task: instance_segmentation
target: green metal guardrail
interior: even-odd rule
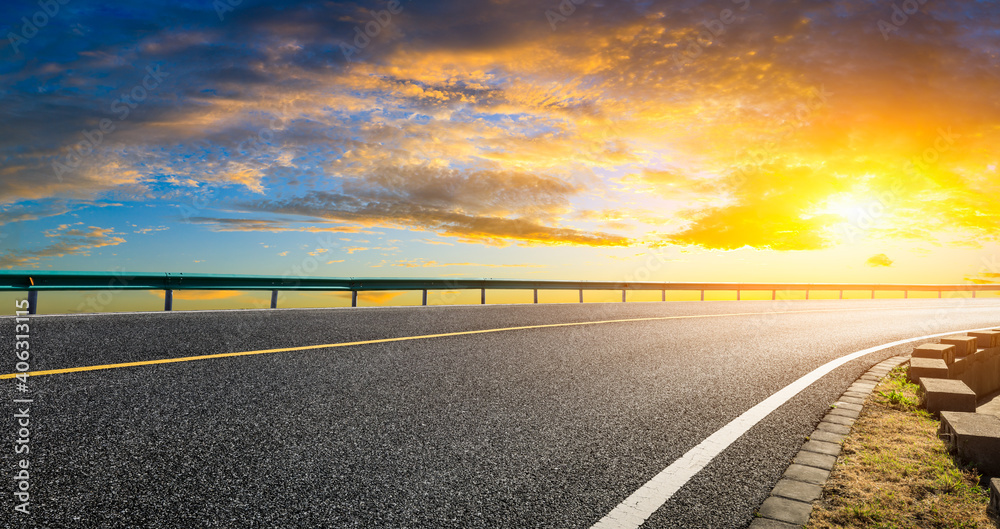
[[[538,290],[579,290],[582,304],[584,290],[621,290],[623,303],[629,290],[662,291],[661,299],[666,300],[666,291],[701,291],[701,300],[705,299],[705,291],[736,291],[738,300],[742,291],[771,291],[774,300],[778,291],[805,291],[808,300],[810,291],[839,291],[842,299],[844,291],[871,291],[873,300],[877,291],[902,291],[907,298],[910,291],[937,292],[939,298],[943,292],[972,292],[974,298],[977,291],[1000,291],[1000,284],[850,284],[828,283],[723,283],[655,282],[570,281],[558,280],[373,278],[343,278],[164,273],[15,271],[0,271],[0,291],[28,291],[29,313],[34,314],[37,308],[37,293],[43,291],[116,290],[165,290],[165,310],[172,310],[172,291],[177,290],[268,290],[272,291],[271,308],[277,308],[277,292],[284,290],[311,291],[352,291],[352,306],[357,306],[358,292],[423,290],[423,305],[427,305],[427,290],[481,289],[481,303],[486,304],[486,290],[534,290],[534,302],[538,303]]]

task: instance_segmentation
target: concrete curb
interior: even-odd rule
[[[749,529],[799,529],[809,521],[814,501],[820,499],[823,488],[841,452],[841,445],[861,411],[865,399],[873,390],[876,384],[894,368],[910,359],[905,356],[895,356],[874,366],[850,386],[821,421],[797,454],[788,468],[758,511],[758,517],[750,524]]]

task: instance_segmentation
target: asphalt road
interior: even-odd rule
[[[338,309],[58,316],[31,318],[32,369],[37,370],[527,325],[689,315],[716,316],[528,329],[30,377],[29,393],[16,392],[13,380],[0,380],[0,396],[8,405],[0,424],[5,482],[0,527],[191,527],[588,528],[675,459],[751,407],[818,366],[852,352],[905,338],[1000,324],[1000,300],[915,300],[592,304]],[[900,346],[843,365],[787,403],[729,447],[654,514],[643,528],[745,528],[806,436],[841,392],[871,365],[907,349]],[[16,426],[13,399],[31,395],[31,515],[13,512]],[[0,373],[13,373],[13,318],[1,318],[0,334],[5,342]]]

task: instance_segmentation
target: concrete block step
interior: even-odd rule
[[[908,373],[908,377],[911,382],[918,383],[922,377],[934,378],[948,378],[949,371],[947,363],[943,360],[930,358],[911,358]]]
[[[918,392],[921,405],[934,415],[939,415],[941,411],[976,412],[977,395],[970,387],[960,380],[943,379],[924,377],[920,381],[920,388]]]
[[[932,358],[944,360],[946,364],[951,364],[955,361],[956,355],[956,346],[948,344],[937,344],[930,343],[923,344],[915,348],[912,353],[912,358]]]
[[[954,452],[962,461],[974,465],[984,476],[995,477],[1000,477],[1000,417],[989,414],[984,414],[949,411],[942,411],[941,416],[941,421],[938,433],[948,446],[950,451]]]
[[[991,348],[1000,347],[1000,331],[982,331],[980,332],[971,332],[967,333],[968,336],[977,338],[979,348]]]
[[[940,344],[952,345],[956,347],[956,359],[964,357],[975,353],[978,348],[978,338],[970,336],[964,336],[966,337],[945,338],[940,340]]]

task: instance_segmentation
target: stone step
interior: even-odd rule
[[[964,336],[966,337],[945,338],[940,340],[940,344],[953,345],[956,347],[956,358],[961,358],[975,353],[978,348],[978,338],[970,336]]]
[[[1000,347],[1000,331],[982,331],[980,332],[971,332],[967,333],[968,336],[977,338],[979,348],[991,348]]]
[[[967,463],[975,466],[979,472],[985,476],[994,477],[1000,477],[1000,417],[992,415],[950,411],[942,411],[941,416],[941,421],[938,434],[948,446],[949,450],[957,454],[958,458]]]
[[[949,374],[948,366],[944,360],[929,358],[911,358],[909,362],[908,376],[910,381],[918,384],[922,377],[936,378],[948,378]]]
[[[946,364],[951,364],[955,361],[956,355],[956,346],[948,344],[935,344],[930,343],[923,344],[915,348],[912,353],[912,358],[932,358],[944,360]]]
[[[960,380],[956,380],[922,377],[919,383],[920,387],[918,393],[921,405],[934,415],[939,415],[941,411],[976,412],[977,402],[977,395],[970,387]]]

